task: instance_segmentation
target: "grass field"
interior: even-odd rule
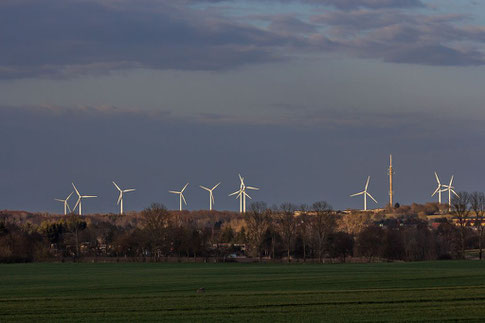
[[[249,320],[268,321],[336,321],[439,320],[469,320],[482,321],[485,317],[485,262],[451,262],[358,264],[319,265],[303,264],[288,265],[274,264],[131,264],[66,264],[56,263],[0,265],[0,320],[49,321],[70,320],[85,321],[102,320],[151,321],[155,320],[178,321],[245,321]],[[206,289],[206,293],[195,293],[200,286]]]

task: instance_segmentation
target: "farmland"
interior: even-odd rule
[[[71,320],[75,321],[110,320],[124,321],[145,320],[190,321],[245,321],[249,320],[272,321],[307,321],[330,320],[334,321],[425,320],[478,320],[485,316],[485,262],[445,261],[437,262],[354,264],[231,264],[105,263],[48,263],[0,265],[0,321],[19,320]],[[205,292],[197,293],[198,288],[204,288]]]

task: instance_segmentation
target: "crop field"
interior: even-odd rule
[[[339,321],[438,320],[470,320],[481,321],[485,316],[485,262],[471,261],[451,261],[443,262],[358,264],[212,264],[126,263],[121,264],[103,263],[85,264],[49,263],[0,265],[0,321],[57,321],[61,320],[78,321],[111,320],[119,321],[154,320],[177,321]],[[205,292],[195,292],[200,288],[204,288]]]

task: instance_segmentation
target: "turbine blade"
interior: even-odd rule
[[[254,190],[259,190],[259,188],[250,186],[246,186],[247,189]]]
[[[186,183],[184,187],[182,188],[181,192],[185,192],[184,191],[189,184],[190,183]]]
[[[84,195],[86,196],[81,196],[81,198],[96,198],[99,196]]]
[[[117,203],[118,206],[120,202],[121,202],[122,198],[122,192],[120,192],[119,197]]]
[[[68,201],[70,197],[71,197],[74,192],[71,192],[67,198],[66,197],[66,201]]]
[[[364,191],[350,195],[350,197],[353,197],[361,195],[365,193],[365,191]]]
[[[67,202],[66,200],[66,205],[70,213],[72,212],[72,211],[68,203]]]
[[[449,185],[451,188],[452,184],[454,178],[454,175],[452,175]]]
[[[378,203],[370,193],[365,193],[376,203]]]
[[[239,190],[235,192],[228,195],[228,196],[232,196],[241,192],[240,190]]]
[[[366,192],[369,184],[370,178],[370,176],[368,176],[365,187],[365,190]]]
[[[220,181],[219,183],[215,185],[212,189],[213,190],[215,190],[221,183]]]
[[[450,191],[455,195],[455,196],[459,198],[459,195],[453,190]]]
[[[442,186],[438,186],[431,196],[433,196],[440,191],[441,187]]]
[[[80,196],[80,194],[75,185],[74,184],[73,182],[72,185],[77,195]]]
[[[79,197],[73,209],[74,210],[77,208],[81,200],[81,197]]]
[[[435,176],[436,179],[438,184],[441,185],[439,178],[436,172],[437,171],[434,172]]]
[[[65,200],[57,199],[53,199],[60,202],[63,202],[64,204]]]
[[[180,194],[185,204],[186,206],[187,204],[186,200],[183,194],[181,192]]]
[[[116,188],[120,191],[121,191],[120,187],[113,181],[112,182]]]
[[[181,194],[181,192],[175,191],[169,191],[169,193],[177,194]]]
[[[245,191],[243,192],[245,196],[246,196],[250,199],[252,199]]]
[[[136,189],[126,189],[122,191],[124,193],[136,191]]]
[[[200,185],[201,188],[205,190],[210,192],[211,190],[208,188],[204,186]]]

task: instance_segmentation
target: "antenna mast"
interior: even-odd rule
[[[393,207],[393,174],[392,157],[392,153],[390,156],[389,177],[389,202],[391,207]]]

